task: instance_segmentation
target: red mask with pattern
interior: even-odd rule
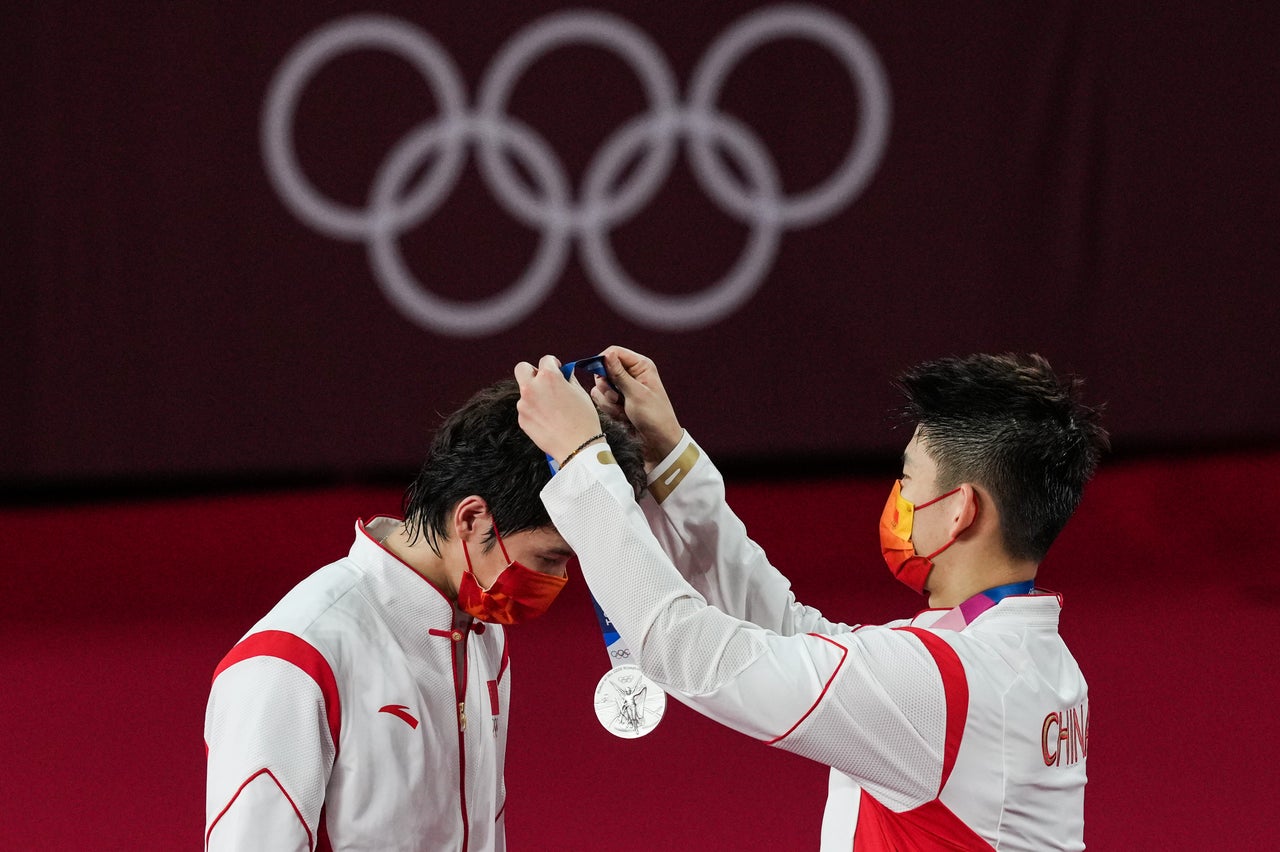
[[[480,586],[473,573],[466,541],[461,541],[468,566],[459,583],[457,602],[460,609],[481,621],[506,625],[528,621],[544,613],[567,582],[567,577],[555,576],[531,569],[509,558],[495,523],[494,532],[507,566],[487,589]]]
[[[881,547],[885,561],[895,578],[917,592],[923,594],[929,574],[933,567],[932,559],[956,542],[954,537],[928,556],[918,555],[911,540],[915,513],[958,492],[958,488],[916,506],[901,496],[902,482],[898,479],[893,487],[881,517],[879,526]]]

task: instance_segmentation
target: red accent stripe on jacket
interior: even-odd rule
[[[256,657],[268,656],[278,658],[294,665],[312,678],[321,690],[330,732],[336,755],[339,739],[341,716],[341,707],[336,681],[329,663],[316,648],[296,635],[282,631],[270,630],[250,635],[233,647],[219,664],[213,676],[214,681],[223,672],[237,663]]]
[[[943,767],[938,793],[945,787],[954,766],[967,720],[969,692],[963,665],[954,649],[944,639],[929,631],[915,627],[896,628],[917,636],[935,661],[942,679],[946,704],[946,724]]]
[[[269,777],[292,808],[307,836],[308,848],[312,848],[313,844],[312,833],[296,803],[276,777],[269,769],[264,767],[251,775],[244,781],[224,807],[211,823],[206,833],[205,844],[206,850],[210,842],[212,833],[221,819],[230,809],[244,790],[256,779],[261,776]]]
[[[824,685],[822,691],[810,707],[790,729],[773,739],[764,741],[766,745],[774,745],[792,733],[812,713],[825,697],[831,685],[847,658],[848,652],[847,648],[820,634],[807,634],[813,637],[826,641],[840,649],[842,653],[841,659]]]
[[[955,814],[938,797],[914,809],[899,813],[891,810],[863,789],[861,797],[853,847],[854,852],[990,852],[993,847]],[[967,680],[962,664],[954,649],[935,633],[916,627],[897,628],[916,635],[933,658],[941,676],[946,704],[944,755],[938,795],[946,785],[952,772],[966,725],[969,699]]]

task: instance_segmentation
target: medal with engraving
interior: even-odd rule
[[[595,693],[595,710],[598,720],[605,729],[616,736],[624,738],[636,738],[646,735],[656,728],[666,709],[666,694],[635,665],[624,665],[613,668],[599,680]]]
[[[612,668],[599,680],[595,693],[595,712],[602,726],[617,737],[637,738],[649,733],[657,726],[665,711],[667,695],[657,684],[643,674],[639,667],[632,663],[631,651],[592,595],[592,601],[600,625]]]
[[[633,663],[629,647],[595,599],[594,595],[590,595],[612,668],[601,678],[596,687],[594,705],[597,718],[610,733],[623,738],[638,738],[652,731],[661,719],[666,708],[666,694]],[[566,380],[573,381],[576,368],[609,380],[602,354],[591,357],[562,364],[560,368]],[[552,476],[558,473],[559,467],[551,454],[545,454]]]

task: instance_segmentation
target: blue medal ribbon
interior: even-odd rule
[[[598,603],[592,595],[591,599],[606,646],[610,646],[621,638],[620,636],[609,618],[607,617]]]
[[[959,630],[1005,598],[1010,596],[1031,594],[1034,590],[1034,580],[1011,583],[991,588],[974,595],[960,604],[938,621],[936,626]]]
[[[992,603],[997,603],[1006,597],[1013,595],[1023,595],[1030,594],[1034,589],[1034,580],[1027,580],[999,586],[983,591],[981,594],[991,600]]]
[[[616,667],[629,663],[631,655],[628,647],[592,594],[588,591],[589,596],[597,617],[612,666]],[[566,380],[571,380],[576,369],[584,370],[605,378],[616,392],[616,387],[609,381],[602,354],[588,358],[569,362],[562,365],[560,369]],[[546,453],[547,461],[553,476],[558,472],[558,467],[551,455]]]

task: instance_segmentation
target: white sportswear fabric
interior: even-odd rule
[[[661,504],[646,496],[641,507],[606,449],[581,454],[546,485],[542,497],[557,528],[576,552],[591,590],[649,676],[700,712],[734,729],[833,767],[822,833],[822,849],[891,849],[859,823],[900,821],[912,849],[1082,850],[1086,741],[1045,744],[1049,716],[1076,712],[1087,732],[1087,689],[1078,667],[1056,631],[1061,602],[1054,594],[1008,597],[961,631],[928,629],[946,611],[932,610],[890,625],[853,627],[829,621],[796,601],[786,578],[774,569],[724,502],[723,479],[688,435],[650,478]],[[968,701],[950,775],[943,787],[949,693],[939,659],[920,636],[900,627],[924,628],[947,660],[951,688],[967,688]],[[927,813],[953,819],[954,837],[913,837],[911,815]],[[1071,758],[1046,766],[1049,747]]]
[[[206,843],[209,850],[431,850],[504,850],[503,810],[505,798],[503,779],[510,677],[502,668],[505,636],[500,625],[480,625],[461,615],[456,631],[454,606],[439,590],[377,543],[400,522],[383,517],[357,526],[350,556],[324,567],[294,588],[233,649],[213,682],[204,724],[207,749]],[[308,660],[321,660],[331,671],[341,714],[338,741],[333,743],[322,680],[304,670]],[[466,650],[466,731],[459,732],[453,652],[456,647]],[[494,715],[490,681],[496,681],[498,712]]]

